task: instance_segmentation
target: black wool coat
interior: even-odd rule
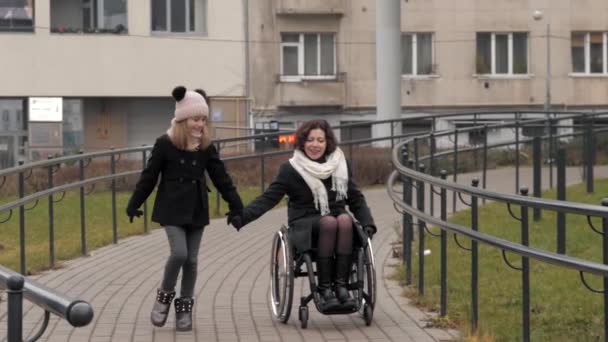
[[[314,229],[321,217],[319,210],[315,208],[314,199],[312,192],[304,180],[288,161],[281,165],[278,173],[264,193],[249,204],[243,210],[243,218],[246,223],[253,221],[275,206],[286,194],[288,198],[288,220],[290,241],[301,253],[313,248],[312,238]],[[346,200],[336,201],[337,192],[331,190],[331,177],[323,180],[328,196],[330,215],[337,216],[343,213],[347,213],[346,206],[363,227],[370,226],[375,228],[375,224],[369,208],[363,195],[357,186],[352,180],[352,171],[348,164],[348,170],[349,180]]]
[[[128,208],[135,209],[139,208],[152,192],[160,176],[152,217],[153,221],[162,225],[189,226],[203,227],[209,223],[209,210],[205,172],[206,170],[211,180],[229,206],[231,211],[240,211],[243,205],[234,185],[224,166],[214,145],[203,150],[191,151],[180,150],[171,142],[170,137],[166,134],[157,139],[145,168],[142,173],[128,204]]]

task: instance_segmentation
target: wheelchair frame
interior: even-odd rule
[[[288,239],[287,235],[288,229],[284,224],[279,231],[274,234],[272,246],[270,269],[270,279],[271,285],[269,299],[273,318],[283,323],[288,323],[293,303],[294,289],[294,278],[308,276],[311,293],[307,296],[301,297],[298,313],[302,328],[307,328],[309,315],[308,308],[308,303],[313,300],[318,311],[325,315],[342,314],[348,314],[358,312],[362,315],[367,326],[371,324],[373,317],[373,312],[376,300],[376,274],[371,240],[367,239],[367,243],[354,249],[355,253],[348,288],[358,304],[355,309],[349,310],[337,310],[330,312],[324,312],[319,309],[320,295],[317,289],[316,273],[313,267],[313,258],[310,253],[296,254]],[[301,271],[302,265],[306,265],[306,271]]]

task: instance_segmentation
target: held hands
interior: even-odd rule
[[[237,231],[238,232],[244,225],[244,221],[242,212],[229,212],[225,215],[227,215],[227,223],[228,225],[232,225]]]
[[[130,208],[128,207],[126,210],[127,215],[129,218],[130,223],[132,223],[134,217],[139,217],[143,215],[143,211],[142,210]]]

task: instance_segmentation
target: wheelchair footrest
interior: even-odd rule
[[[347,306],[342,306],[331,310],[319,311],[321,313],[325,315],[345,314],[349,314],[352,313],[357,312],[357,307]]]

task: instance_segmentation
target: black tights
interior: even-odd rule
[[[334,253],[342,255],[349,255],[352,253],[353,237],[353,231],[352,227],[353,223],[352,218],[347,214],[340,214],[339,216],[335,217],[328,215],[321,218],[319,222],[318,255],[320,257],[330,257],[334,255]]]

